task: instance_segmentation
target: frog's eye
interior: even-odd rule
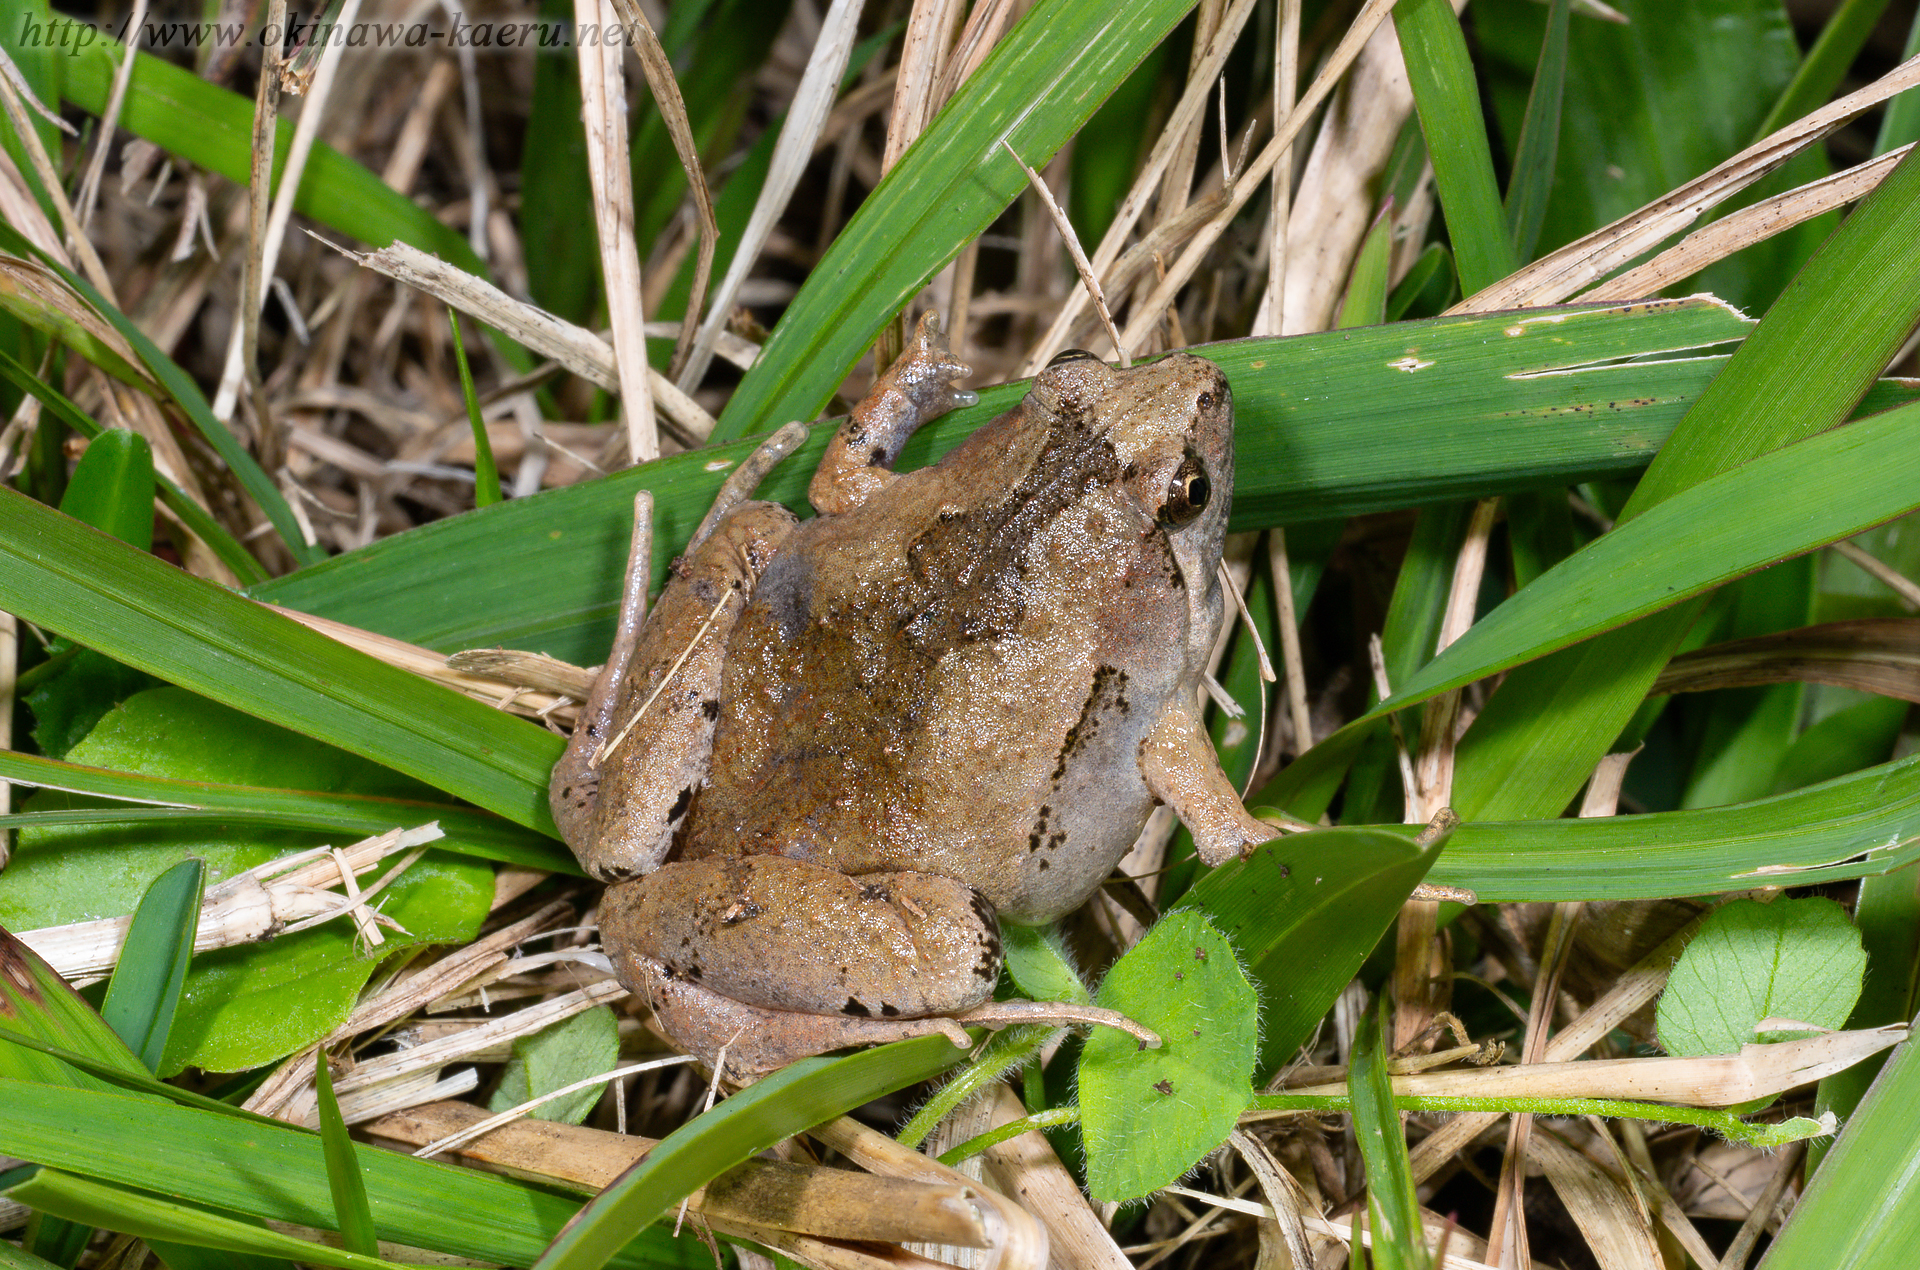
[[[1208,505],[1211,493],[1211,483],[1198,456],[1188,453],[1171,478],[1166,499],[1161,508],[1158,520],[1164,525],[1175,527],[1184,526],[1200,515]]]
[[[1102,360],[1092,352],[1082,349],[1069,349],[1063,351],[1052,358],[1048,364],[1048,368],[1056,367],[1068,363],[1085,360],[1098,361]]]

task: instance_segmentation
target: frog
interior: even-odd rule
[[[1079,349],[1054,357],[1019,402],[928,467],[895,470],[907,438],[928,421],[978,398],[954,383],[970,374],[929,315],[829,441],[807,491],[815,517],[751,497],[762,478],[809,436],[798,423],[774,433],[731,472],[650,610],[651,501],[640,495],[613,647],[549,786],[553,819],[587,874],[608,884],[598,911],[602,945],[616,975],[682,1049],[738,1073],[766,1072],[812,1053],[939,1032],[966,1045],[965,1026],[1023,1020],[1088,1021],[1063,1004],[992,1000],[1004,960],[1000,924],[1043,925],[1080,906],[1109,876],[1160,803],[1180,817],[1207,865],[1239,858],[1280,831],[1247,812],[1212,748],[1198,702],[1225,610],[1221,563],[1234,479],[1232,390],[1217,364],[1186,351],[1121,368]]]

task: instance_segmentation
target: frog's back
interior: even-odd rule
[[[1137,762],[1141,743],[1173,693],[1192,690],[1187,585],[1152,518],[1122,493],[1113,447],[1084,427],[1015,411],[983,429],[939,466],[907,475],[866,508],[804,523],[762,578],[730,641],[709,785],[697,794],[680,845],[685,858],[772,853],[813,861],[852,874],[911,868],[972,883],[1012,921],[1045,921],[1083,901],[1135,839],[1153,803]]]

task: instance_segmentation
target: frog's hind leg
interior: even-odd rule
[[[614,640],[606,662],[580,712],[579,720],[550,782],[550,808],[564,841],[578,856],[586,845],[592,809],[597,800],[600,774],[592,759],[597,748],[610,734],[618,687],[630,663],[645,623],[651,563],[653,495],[644,489],[635,495],[633,527]]]
[[[893,477],[891,470],[909,436],[920,426],[955,408],[978,402],[977,393],[953,388],[952,380],[972,373],[971,367],[954,358],[932,312],[923,315],[904,353],[883,374],[834,435],[809,487],[809,499],[821,514],[844,513],[861,505]]]
[[[993,906],[973,886],[936,875],[905,871],[850,876],[821,865],[774,855],[676,860],[637,882],[609,890],[601,912],[602,939],[618,970],[626,956],[636,953],[660,963],[667,973],[748,1005],[857,1020],[918,1018],[960,1013],[989,1001],[1004,959]]]

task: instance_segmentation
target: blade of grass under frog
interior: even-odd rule
[[[545,784],[562,743],[541,729],[361,654],[214,585],[198,580],[9,490],[0,490],[0,603],[16,615],[183,687],[394,768],[542,832],[553,834]]]
[[[579,1211],[534,1263],[534,1270],[594,1270],[693,1191],[740,1162],[800,1132],[877,1098],[938,1074],[964,1059],[967,1052],[939,1035],[884,1045],[839,1058],[810,1058],[791,1065],[736,1094],[675,1131]]]
[[[1280,339],[1241,340],[1200,349],[1227,372],[1235,394],[1237,467],[1234,530],[1319,520],[1574,480],[1642,465],[1720,363],[1690,355],[1612,366],[1615,360],[1742,339],[1749,320],[1713,300],[1427,320]],[[630,536],[633,494],[643,487],[655,493],[654,586],[705,513],[726,473],[753,447],[750,441],[715,447],[433,523],[257,588],[253,595],[447,651],[495,644],[538,649],[583,665],[602,659],[610,635]],[[899,466],[905,471],[933,460],[1020,398],[1024,383],[982,389],[980,405],[940,418],[914,435]],[[815,438],[764,481],[759,495],[803,510],[805,488],[831,431],[818,427]]]
[[[256,559],[202,507],[165,476],[156,474],[159,496],[168,509],[226,565],[244,585],[255,585],[269,577]],[[108,431],[6,351],[0,349],[0,375],[35,398],[65,424],[90,441]]]
[[[132,917],[120,958],[114,969],[101,1010],[102,1018],[127,1044],[149,1071],[158,1070],[193,951],[202,901],[204,869],[198,858],[185,860],[167,870],[151,884]]]
[[[269,1126],[117,1092],[85,1091],[0,1078],[0,1153],[121,1186],[147,1189],[231,1214],[318,1228],[330,1228],[334,1212],[318,1135],[287,1125]],[[379,1237],[415,1247],[506,1265],[530,1265],[578,1206],[576,1202],[523,1182],[381,1150],[356,1147]],[[665,1229],[641,1233],[611,1264],[641,1270],[711,1268],[711,1256],[696,1238],[675,1241]]]
[[[128,823],[142,818],[140,812],[170,812],[240,822],[375,834],[392,828],[437,820],[446,834],[436,847],[481,858],[581,876],[573,856],[551,838],[495,815],[464,806],[345,793],[330,793],[171,779],[85,766],[0,749],[0,779],[26,785],[159,806],[144,808],[107,808],[58,813],[19,813],[7,823],[89,823]]]

